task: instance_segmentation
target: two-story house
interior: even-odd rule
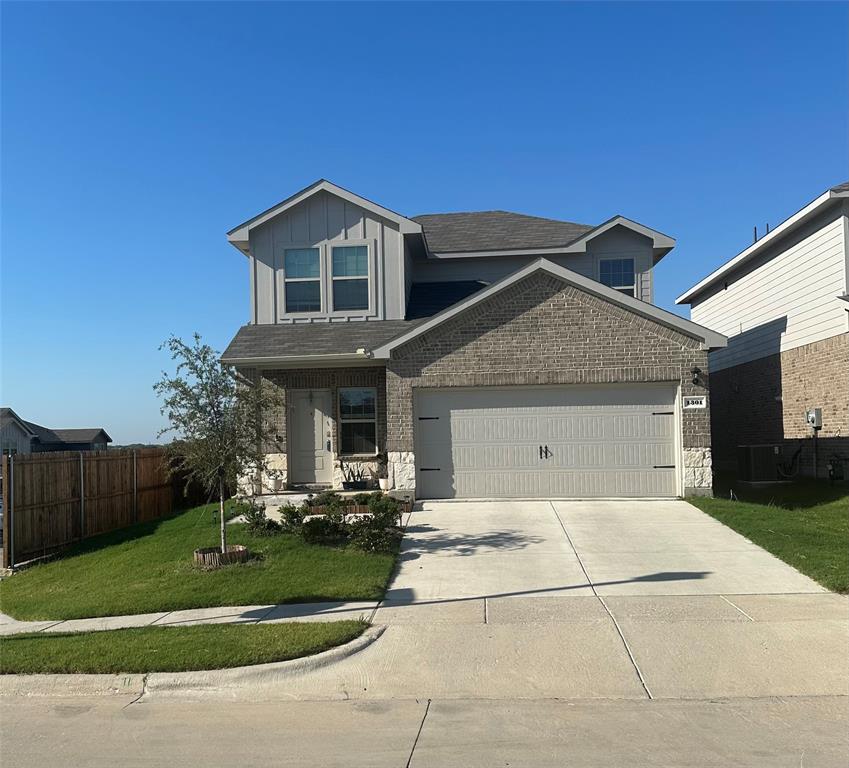
[[[594,226],[497,211],[404,216],[322,179],[228,232],[229,242],[247,257],[251,316],[222,355],[223,361],[271,382],[282,391],[283,412],[274,416],[280,430],[275,445],[268,446],[269,459],[286,485],[342,485],[340,458],[347,466],[374,470],[378,456],[386,455],[391,488],[425,498],[518,497],[670,496],[710,492],[712,479],[707,363],[709,350],[724,346],[726,337],[653,305],[653,268],[675,245],[671,237],[618,215]]]
[[[692,320],[708,325],[729,337],[728,346],[710,353],[714,454],[721,469],[735,470],[738,457],[745,458],[748,446],[763,446],[774,458],[760,461],[771,480],[801,474],[825,476],[829,465],[849,468],[849,295],[849,183],[831,188],[704,278],[677,299],[678,304],[690,304]],[[806,421],[806,412],[819,409],[822,424],[817,430]]]

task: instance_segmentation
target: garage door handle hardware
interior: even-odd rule
[[[675,465],[654,465],[653,469],[675,469]]]
[[[653,412],[652,415],[674,415],[674,411],[667,411],[665,412]]]
[[[539,448],[539,457],[540,459],[544,458],[542,445],[540,445]]]
[[[440,468],[427,468],[423,467],[419,469],[421,472],[440,471]]]
[[[540,459],[547,458],[553,455],[553,452],[549,450],[548,445],[544,446],[540,445],[539,448],[539,455]]]
[[[421,417],[422,416],[418,417],[418,420],[439,420],[439,417],[433,416],[429,416]]]

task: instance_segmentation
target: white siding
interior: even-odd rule
[[[402,279],[402,238],[398,226],[327,192],[322,192],[250,231],[252,323],[269,324],[284,322],[309,322],[314,320],[401,319],[405,308],[399,298],[405,294]],[[369,244],[371,279],[371,307],[369,311],[338,313],[328,311],[330,302],[329,249],[333,243],[352,241]],[[326,252],[322,279],[326,311],[313,315],[286,315],[284,301],[284,250],[289,247],[317,247],[324,247]]]
[[[786,244],[779,243],[740,274],[730,276],[725,289],[722,284],[711,294],[694,302],[691,311],[691,320],[729,336],[729,346],[710,355],[711,370],[719,370],[844,333],[849,327],[845,303],[836,297],[846,292],[847,258],[843,216],[833,214],[816,222]]]

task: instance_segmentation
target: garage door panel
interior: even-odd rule
[[[677,469],[664,469],[676,464],[674,402],[675,388],[665,387],[607,385],[595,387],[559,387],[423,390],[417,391],[416,467],[440,470],[418,473],[419,494],[425,498],[466,497],[517,497],[670,496],[676,493]]]
[[[640,467],[653,468],[657,466],[666,466],[675,464],[674,447],[673,443],[658,443],[633,443],[608,445],[609,453],[612,457],[610,464],[616,468]]]

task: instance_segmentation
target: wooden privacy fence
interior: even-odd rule
[[[169,514],[173,510],[174,497],[173,482],[168,473],[164,448],[150,449],[41,453],[3,457],[3,559],[6,567],[43,555],[76,541]]]

